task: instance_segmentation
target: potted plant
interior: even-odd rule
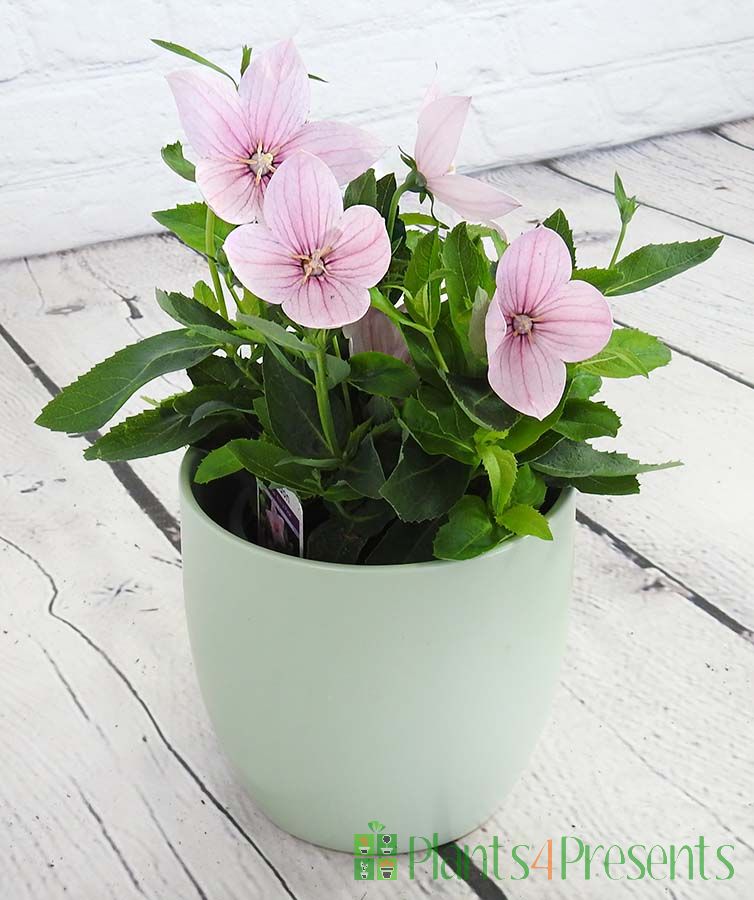
[[[614,328],[608,298],[647,288],[709,258],[721,239],[647,246],[621,257],[621,244],[638,204],[615,178],[615,194],[622,227],[614,254],[605,268],[579,268],[569,222],[561,210],[510,242],[494,222],[518,204],[491,186],[451,171],[470,100],[431,89],[419,114],[414,155],[401,152],[406,174],[377,177],[371,167],[382,150],[368,133],[335,121],[307,122],[311,79],[291,41],[258,54],[243,49],[240,80],[182,47],[159,44],[204,66],[168,78],[196,163],[186,160],[180,142],[164,147],[163,160],[180,176],[196,183],[205,201],[154,213],[157,219],[208,261],[209,281],[196,283],[191,296],[157,290],[156,301],[179,326],[124,348],[64,389],[39,415],[39,425],[73,434],[99,429],[143,384],[184,368],[192,386],[117,424],[85,452],[87,459],[128,460],[188,447],[180,475],[185,596],[190,640],[203,695],[221,744],[261,809],[283,829],[324,846],[350,850],[365,821],[379,814],[404,850],[411,834],[444,842],[477,827],[495,809],[526,760],[545,720],[565,641],[577,492],[620,495],[639,492],[638,474],[677,463],[646,464],[589,442],[616,436],[621,420],[597,395],[603,379],[645,376],[671,359],[663,342],[634,328]],[[405,194],[417,194],[422,212],[400,209]]]

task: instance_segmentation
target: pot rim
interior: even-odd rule
[[[189,447],[184,454],[179,473],[179,490],[182,502],[196,514],[213,531],[225,540],[245,548],[246,552],[266,558],[272,557],[281,562],[285,559],[289,564],[333,572],[345,571],[374,573],[380,571],[394,572],[412,570],[423,570],[442,566],[472,564],[481,559],[510,553],[523,541],[542,540],[531,535],[515,536],[478,557],[465,560],[432,560],[427,562],[378,565],[359,565],[348,563],[335,563],[292,556],[262,547],[255,543],[244,539],[230,532],[216,522],[200,507],[193,490],[193,475],[199,463],[201,453],[197,448]],[[548,521],[563,515],[575,492],[573,488],[569,487],[563,489],[552,506],[545,515]]]

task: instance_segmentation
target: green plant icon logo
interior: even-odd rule
[[[398,868],[396,855],[397,851],[397,834],[385,832],[385,825],[377,820],[373,820],[368,823],[370,831],[354,835],[354,880],[393,880],[397,880]]]

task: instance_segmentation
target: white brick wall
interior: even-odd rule
[[[192,198],[192,187],[174,177],[159,160],[159,147],[181,135],[163,74],[183,62],[148,43],[152,35],[185,44],[235,69],[241,42],[259,45],[294,34],[311,70],[329,79],[329,85],[314,84],[315,114],[337,116],[370,127],[389,143],[412,147],[416,106],[438,63],[444,88],[473,93],[475,100],[458,165],[471,167],[534,159],[752,115],[754,111],[754,0],[365,0],[224,0],[220,3],[177,0],[0,0],[0,257],[27,255],[156,230],[150,211]]]

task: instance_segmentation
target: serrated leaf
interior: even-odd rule
[[[439,529],[434,541],[434,554],[438,559],[457,560],[471,559],[488,551],[497,545],[505,534],[492,519],[486,506],[482,499],[476,496],[464,496],[454,505],[449,514],[448,522]]]
[[[368,434],[362,441],[355,455],[340,471],[340,476],[343,481],[364,496],[374,499],[381,497],[380,491],[385,482],[385,477],[380,459],[375,448],[372,436]]]
[[[162,407],[155,409],[149,409],[128,418],[114,427],[86,450],[84,454],[85,459],[110,461],[135,459],[149,457],[176,450],[199,441],[217,427],[217,422],[209,421],[193,423],[187,418],[171,409]]]
[[[195,182],[195,165],[189,161],[185,159],[181,142],[177,141],[172,144],[168,144],[161,149],[161,157],[168,167],[181,177],[191,182]]]
[[[491,493],[490,498],[493,511],[498,520],[509,501],[517,475],[517,464],[515,456],[509,451],[495,445],[488,445],[480,449],[481,459],[490,483]]]
[[[153,218],[160,224],[174,233],[184,243],[201,254],[205,254],[205,229],[207,208],[205,203],[196,202],[188,204],[181,204],[171,209],[159,210],[152,213]],[[215,252],[216,254],[227,236],[236,226],[215,217],[214,230]]]
[[[553,478],[549,479],[552,485],[562,487],[572,487],[583,493],[601,495],[625,495],[638,494],[641,489],[636,475],[624,475],[626,476],[606,477],[597,476],[591,477],[561,479]]]
[[[241,322],[250,326],[267,342],[271,342],[281,347],[299,354],[312,354],[316,352],[316,348],[310,343],[303,341],[294,334],[278,323],[253,315],[241,314],[236,318]]]
[[[375,206],[386,221],[389,214],[389,210],[393,196],[397,188],[397,184],[395,176],[392,172],[377,180],[376,185],[376,201]]]
[[[156,288],[155,293],[158,304],[163,311],[180,323],[186,326],[206,326],[222,331],[232,331],[232,326],[224,318],[193,297],[188,297],[177,292],[166,292]]]
[[[578,399],[567,399],[562,414],[556,423],[552,426],[555,431],[574,441],[582,441],[603,436],[615,437],[621,425],[620,417],[602,402]]]
[[[352,355],[349,360],[350,370],[348,381],[363,392],[380,396],[401,398],[409,396],[418,387],[419,379],[413,368],[402,361],[390,355],[374,351],[366,351]]]
[[[216,295],[210,286],[202,280],[198,280],[193,287],[193,298],[214,312],[218,312],[219,306]]]
[[[300,494],[317,494],[322,491],[316,470],[285,461],[288,454],[286,450],[261,439],[236,439],[210,452],[199,465],[195,477],[197,483],[203,484],[244,469],[268,483],[288,487]]]
[[[518,504],[507,508],[498,519],[500,524],[517,535],[531,535],[546,540],[552,540],[553,538],[547,519],[537,510],[528,505]]]
[[[650,371],[665,365],[671,360],[671,353],[669,348],[654,336],[637,329],[622,328],[614,330],[607,345],[594,357],[577,364],[577,370],[602,377],[625,378],[637,375],[648,375]]]
[[[77,433],[95,430],[107,422],[138,389],[157,377],[193,366],[211,354],[218,346],[218,342],[184,328],[150,337],[120,350],[66,387],[46,405],[36,421],[40,425],[55,431]]]
[[[515,481],[510,498],[511,504],[523,504],[537,508],[541,506],[544,501],[547,489],[543,478],[533,471],[527,463],[518,467]]]
[[[235,79],[226,71],[206,58],[178,44],[158,39],[151,39],[154,44],[168,51],[198,63],[211,69],[227,77],[236,85]]]
[[[507,431],[521,418],[521,414],[505,403],[495,394],[486,382],[457,375],[447,375],[447,385],[456,401],[470,419],[479,425],[497,431]]]
[[[405,286],[410,295],[405,301],[415,313],[415,317],[431,328],[435,325],[440,312],[439,282],[432,283],[432,276],[441,266],[439,231],[435,230],[422,236],[418,242],[408,265],[404,279]]]
[[[404,522],[415,522],[433,519],[445,514],[462,495],[467,485],[470,473],[469,467],[447,457],[427,455],[414,440],[409,438],[404,443],[398,463],[381,490],[381,494],[393,507]]]
[[[569,253],[573,267],[575,268],[577,264],[572,230],[563,210],[559,208],[546,219],[542,223],[542,225],[556,232],[565,243]]]
[[[466,223],[462,222],[453,228],[445,240],[442,251],[444,264],[449,271],[445,279],[451,322],[456,333],[459,337],[464,348],[470,347],[468,340],[472,311],[477,292],[483,284],[487,262],[481,258],[479,251],[468,236]]]
[[[592,283],[607,297],[618,296],[640,291],[673,277],[709,259],[717,249],[723,237],[721,236],[694,241],[645,246],[626,256],[609,269],[595,269],[575,270],[572,277]]]
[[[404,402],[401,414],[401,420],[417,442],[429,455],[439,455],[443,454],[470,465],[475,464],[478,460],[478,455],[470,439],[470,435],[465,438],[457,435],[452,429],[444,430],[437,414],[427,409],[417,398],[410,397]]]
[[[682,465],[677,460],[658,464],[643,464],[619,452],[597,450],[588,444],[575,442],[565,438],[544,455],[531,462],[532,468],[545,474],[559,478],[606,477],[617,477],[670,468]]]

